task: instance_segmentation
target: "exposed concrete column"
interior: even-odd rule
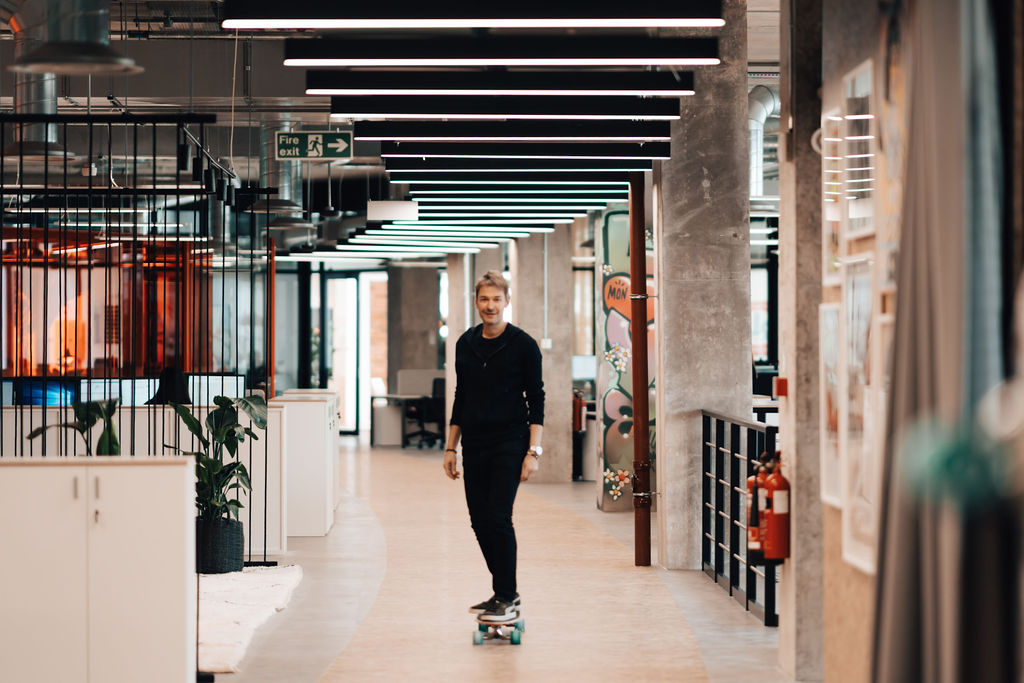
[[[811,137],[821,124],[821,100],[818,92],[821,85],[822,9],[820,0],[795,0],[781,4],[781,32],[780,86],[782,129],[779,136],[780,182],[780,227],[779,256],[780,376],[788,378],[789,396],[780,400],[780,433],[782,441],[783,472],[791,484],[791,558],[782,566],[779,590],[779,667],[798,680],[822,680],[824,656],[822,510],[820,493],[819,426],[819,305],[822,293],[821,224],[821,157],[811,148]],[[787,135],[787,123],[793,127]]]
[[[699,569],[701,562],[701,408],[741,418],[750,418],[752,402],[751,357],[747,80],[747,42],[746,1],[723,0],[725,24],[718,43],[722,65],[700,71],[696,96],[682,99],[682,119],[672,124],[672,159],[663,162],[655,179],[661,212],[656,222],[656,342],[658,358],[657,442],[659,550],[657,561],[666,568]]]
[[[571,230],[569,225],[558,225],[554,233],[517,239],[510,256],[511,277],[514,284],[512,303],[514,322],[528,333],[541,345],[543,358],[543,379],[546,396],[545,405],[544,453],[540,470],[531,480],[541,482],[568,482],[572,480],[572,422],[571,417],[573,313],[571,251]],[[550,340],[550,348],[545,348],[545,339]],[[545,279],[545,262],[548,274]]]
[[[388,267],[388,392],[397,393],[397,372],[401,369],[429,369],[438,367],[438,355],[437,340],[439,315],[438,310],[439,293],[438,272],[435,268]]]
[[[468,327],[473,315],[469,297],[473,284],[470,271],[471,257],[467,254],[448,254],[447,259],[448,291],[448,314],[447,319],[448,335],[445,346],[446,369],[446,416],[450,416],[454,398],[456,382],[455,361],[455,348],[457,340]]]

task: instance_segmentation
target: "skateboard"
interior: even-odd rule
[[[521,616],[521,611],[516,617],[507,621],[499,622],[483,621],[477,618],[478,629],[473,633],[473,645],[480,645],[489,640],[507,640],[513,645],[521,645],[522,635],[525,630],[525,621]]]

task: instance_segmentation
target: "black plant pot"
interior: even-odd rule
[[[244,545],[243,525],[237,520],[226,518],[205,519],[196,517],[196,561],[198,573],[207,574],[224,573],[242,570]]]

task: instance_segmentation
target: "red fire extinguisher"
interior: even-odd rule
[[[765,520],[764,557],[768,562],[779,562],[789,557],[790,551],[790,484],[781,473],[781,453],[777,451],[775,456],[773,472],[766,478],[765,486],[767,501],[767,512],[764,516]]]
[[[765,519],[764,514],[766,503],[766,484],[768,473],[762,464],[758,469],[757,473],[748,477],[747,484],[747,560],[750,565],[764,565],[764,558]]]

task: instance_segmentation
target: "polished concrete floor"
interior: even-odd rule
[[[594,509],[594,484],[527,484],[520,488],[515,515],[519,549],[519,585],[527,627],[520,647],[497,641],[475,648],[471,641],[476,626],[466,607],[490,595],[489,577],[469,525],[460,483],[450,482],[441,472],[439,451],[371,449],[352,440],[342,444],[339,477],[344,492],[332,531],[324,538],[289,538],[289,553],[278,561],[301,564],[305,575],[288,608],[270,619],[256,634],[237,674],[217,676],[217,680],[235,683],[329,681],[517,681],[783,681],[790,680],[776,667],[777,631],[762,626],[701,573],[633,567],[632,514],[606,514]]]

